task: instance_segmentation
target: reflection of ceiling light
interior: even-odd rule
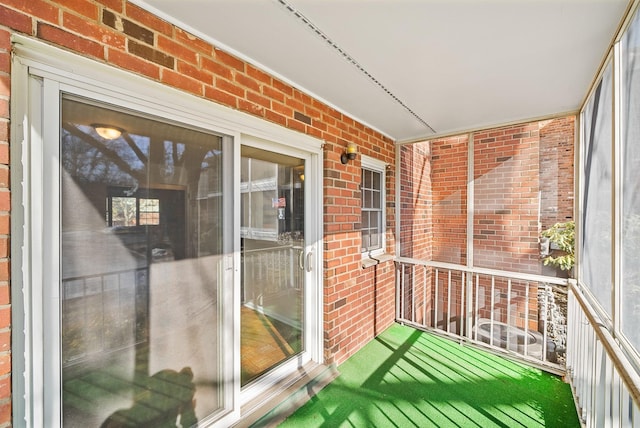
[[[119,138],[125,130],[113,126],[101,124],[92,124],[91,126],[95,129],[96,133],[101,137],[108,140],[113,140]]]

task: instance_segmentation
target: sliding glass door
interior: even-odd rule
[[[63,426],[175,426],[177,418],[183,426],[191,426],[223,408],[224,378],[221,314],[224,310],[222,295],[224,286],[223,253],[230,243],[226,242],[224,230],[231,227],[223,215],[227,197],[223,191],[223,159],[226,155],[222,136],[136,114],[75,97],[63,96],[61,104],[60,151],[61,177],[61,274],[60,295],[62,416]]]
[[[21,57],[13,62],[14,76],[12,166],[15,227],[12,278],[15,421],[30,426],[72,427],[171,426],[234,426],[243,416],[243,406],[250,401],[257,403],[308,363],[322,363],[322,296],[321,289],[322,207],[322,142],[255,118],[97,64],[76,63],[77,57],[41,45],[37,62]],[[41,67],[43,59],[63,68]],[[103,70],[105,82],[92,78]],[[20,44],[20,54],[30,57]]]
[[[305,164],[304,159],[243,145],[241,163],[241,241],[242,257],[241,280],[241,383],[243,387],[259,378],[270,370],[303,351],[304,328],[305,252]]]

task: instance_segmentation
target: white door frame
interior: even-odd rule
[[[60,374],[59,357],[51,356],[51,350],[59,349],[59,334],[50,334],[51,324],[58,325],[57,311],[59,272],[59,163],[57,159],[59,140],[59,107],[61,91],[85,96],[232,137],[234,150],[233,211],[240,213],[239,181],[240,144],[262,139],[287,148],[306,160],[305,205],[305,237],[311,268],[307,275],[307,294],[305,347],[308,351],[304,358],[323,363],[322,321],[323,317],[322,269],[323,229],[322,188],[322,141],[232,109],[196,97],[138,76],[59,49],[22,35],[13,35],[14,53],[12,68],[11,136],[12,208],[12,308],[13,406],[14,422],[31,426],[53,426],[60,421]],[[233,307],[234,311],[224,311],[230,325],[239,326],[240,272],[240,218],[235,214],[233,229],[234,242],[232,254],[226,254],[224,259],[227,282],[234,285],[224,301],[225,307]],[[236,352],[227,375],[238,380],[225,400],[228,414],[211,425],[228,425],[239,419],[241,402],[239,380],[240,348],[238,328],[224,330],[223,340]]]

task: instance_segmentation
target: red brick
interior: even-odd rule
[[[213,85],[213,76],[209,72],[201,70],[194,66],[183,61],[179,61],[178,64],[177,71],[180,73],[198,80],[208,85]]]
[[[216,88],[234,95],[239,98],[245,98],[245,90],[242,88],[224,79],[217,78],[215,81]]]
[[[10,169],[5,166],[0,166],[0,188],[9,188],[10,181],[9,174],[9,170]],[[3,256],[1,255],[0,255],[1,258]]]
[[[10,211],[11,204],[10,203],[10,196],[11,196],[9,191],[5,189],[0,189],[0,211]]]
[[[65,12],[63,15],[63,23],[65,28],[73,32],[78,33],[91,39],[108,45],[122,50],[126,47],[126,40],[124,36],[115,32],[108,27],[102,26],[72,14]]]
[[[203,95],[203,87],[202,83],[188,77],[182,75],[171,70],[163,69],[161,76],[161,81],[164,83],[176,88],[198,95]]]
[[[5,353],[0,353],[0,375],[5,375],[10,373],[11,371],[11,356],[9,352],[3,352]],[[0,317],[4,318],[4,316],[0,315]],[[4,410],[1,411],[4,412]]]
[[[265,112],[265,110],[263,107],[243,99],[238,99],[238,107],[239,109],[254,115],[259,116],[264,116]]]
[[[249,64],[247,66],[247,75],[255,80],[264,84],[271,85],[272,83],[272,77],[268,74],[256,68]]]
[[[0,284],[0,305],[7,305],[11,303],[10,300],[10,288],[8,283],[4,283]]]
[[[209,71],[216,76],[221,77],[227,80],[232,80],[233,78],[232,70],[227,66],[206,57],[201,57],[201,67],[205,70]]]
[[[263,85],[262,89],[262,93],[267,97],[277,101],[281,103],[284,103],[285,99],[285,95],[281,92],[277,90],[270,86],[264,85]]]
[[[0,234],[8,234],[10,231],[10,217],[8,213],[0,213]]]
[[[62,6],[78,13],[89,19],[94,20],[98,20],[98,7],[94,2],[86,0],[65,0],[62,4]]]
[[[11,56],[9,52],[4,52],[0,51],[0,73],[10,73],[11,69]]]
[[[7,305],[0,307],[0,329],[5,329],[10,327],[11,323],[11,310],[10,306]],[[6,259],[0,262],[0,275],[4,276],[8,276],[8,270],[9,263]],[[0,375],[7,373],[0,370]]]
[[[233,108],[237,108],[237,97],[233,95],[228,93],[212,87],[206,86],[205,89],[205,98],[215,101],[219,103]]]
[[[0,118],[7,119],[9,118],[9,100],[1,99],[0,97]]]
[[[104,59],[104,48],[99,44],[93,41],[85,39],[68,32],[43,23],[38,23],[37,30],[37,37],[57,44],[92,57],[100,59]]]
[[[198,64],[198,54],[194,51],[166,37],[162,36],[157,36],[157,45],[158,49],[170,55],[188,62],[192,64]]]
[[[196,50],[208,56],[213,55],[213,48],[211,44],[183,30],[179,28],[175,28],[175,39],[180,43],[190,49]]]
[[[10,400],[10,396],[6,396],[4,401],[0,401],[0,424],[7,425],[12,423],[12,404]]]
[[[160,67],[153,63],[148,62],[135,56],[120,51],[116,49],[109,48],[108,53],[108,61],[113,64],[123,68],[146,76],[159,81],[160,75]]]
[[[126,2],[126,16],[136,21],[145,26],[157,31],[162,34],[169,37],[173,37],[173,25],[143,9],[130,2]]]
[[[9,9],[5,7],[0,5],[0,25],[6,26],[15,30],[23,33],[32,34],[33,28],[33,22],[31,17],[22,13],[15,11]]]
[[[2,398],[6,398],[10,397],[11,393],[11,377],[10,375],[6,375],[1,377],[0,378],[0,401]]]
[[[247,92],[247,100],[253,103],[258,104],[268,109],[272,108],[271,107],[271,103],[269,99],[258,94],[251,92]]]
[[[128,41],[128,52],[134,55],[162,66],[171,69],[175,68],[175,58],[165,53],[155,49],[143,43],[139,43],[130,39]]]
[[[253,79],[243,74],[237,73],[235,76],[235,81],[239,84],[243,86],[256,92],[260,92],[260,85]]]
[[[124,0],[96,0],[96,2],[105,6],[113,11],[120,13],[124,11],[123,6]]]
[[[5,143],[0,142],[0,164],[7,165],[9,164],[9,145]]]
[[[293,96],[293,88],[290,86],[276,79],[273,79],[273,87],[288,96]]]
[[[266,119],[279,124],[283,126],[286,126],[287,121],[286,117],[282,115],[270,110],[266,110],[265,113],[265,117]]]
[[[58,7],[42,0],[2,0],[3,4],[5,5],[21,11],[28,15],[32,15],[43,20],[56,24],[58,23],[59,13]]]
[[[219,49],[215,48],[214,51],[215,55],[215,59],[239,71],[244,72],[245,68],[245,63],[241,60]]]

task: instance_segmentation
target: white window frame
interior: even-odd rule
[[[379,226],[381,239],[380,248],[370,251],[366,250],[365,248],[361,247],[362,256],[364,259],[376,257],[386,253],[386,173],[387,163],[365,155],[362,155],[361,160],[361,170],[365,169],[373,171],[380,174],[381,184],[381,222]],[[363,202],[363,193],[361,196],[361,205]],[[360,207],[364,212],[364,206]],[[361,193],[363,184],[361,183]]]
[[[59,270],[59,238],[56,234],[60,224],[59,169],[55,156],[59,140],[59,111],[52,113],[47,107],[59,107],[61,90],[194,126],[233,138],[233,179],[225,190],[232,195],[240,195],[240,146],[245,138],[259,138],[306,153],[308,167],[304,173],[309,177],[306,197],[310,201],[305,224],[309,286],[307,290],[309,303],[305,308],[308,333],[304,358],[323,364],[323,284],[322,267],[323,229],[322,185],[323,141],[194,96],[21,35],[13,35],[11,126],[12,214],[12,373],[13,420],[17,425],[54,427],[60,425],[60,378],[51,375],[59,372],[59,355],[50,355],[59,349],[59,317],[57,319]],[[224,303],[225,307],[234,307],[233,311],[224,311],[227,323],[238,327],[240,319],[240,218],[234,215],[232,234],[233,252],[224,256],[225,275],[234,284]],[[226,415],[214,422],[200,421],[203,426],[228,426],[238,421],[241,415],[241,398],[239,385],[228,390]],[[234,328],[235,332],[224,331],[221,339],[239,356],[240,348],[239,328]],[[240,379],[239,357],[231,361],[230,353],[225,353],[226,365],[232,368],[227,375]],[[233,211],[240,213],[240,198],[232,197]],[[54,215],[46,218],[43,207]]]

